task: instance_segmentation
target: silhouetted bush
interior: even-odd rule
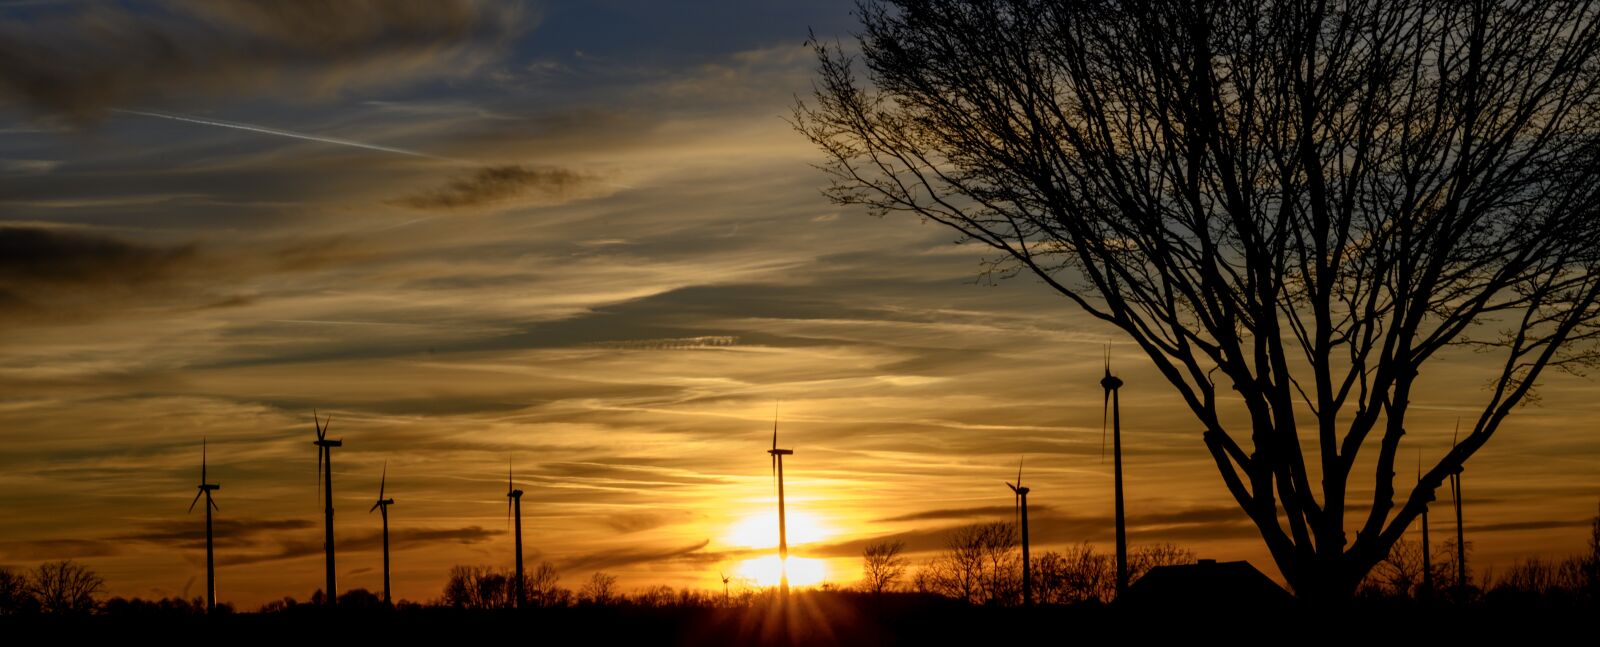
[[[339,596],[336,605],[342,609],[363,610],[374,610],[387,608],[380,596],[362,588],[358,588],[347,591]]]

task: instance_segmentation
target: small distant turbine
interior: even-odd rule
[[[783,475],[783,456],[794,454],[792,449],[778,449],[777,444],[777,430],[778,424],[776,404],[771,449],[767,451],[772,457],[772,467],[776,478],[778,491],[779,535],[780,576],[780,591],[786,597],[789,592],[789,583],[787,573],[787,561],[788,551],[786,537],[786,520]]]
[[[386,482],[386,461],[380,481],[380,492],[377,500],[369,510],[369,514],[375,510],[380,511],[382,519],[383,571],[383,600],[386,605],[392,605],[390,581],[390,563],[389,540],[387,510],[389,506],[395,503],[394,499],[384,497]]]
[[[1022,463],[1019,459],[1019,466],[1015,484],[1007,482],[1008,487],[1014,492],[1014,504],[1019,513],[1022,557],[1023,603],[1026,606],[1032,605],[1031,575],[1027,505],[1027,495],[1031,490],[1021,484]]]
[[[1104,376],[1100,382],[1104,390],[1106,403],[1110,407],[1112,426],[1114,465],[1115,530],[1116,552],[1116,591],[1119,599],[1126,593],[1128,586],[1128,565],[1123,485],[1122,458],[1120,438],[1120,411],[1119,390],[1123,385],[1123,381],[1110,373],[1109,346],[1106,350]],[[1105,411],[1103,407],[1103,436]]]
[[[729,585],[731,578],[723,572],[719,571],[719,576],[724,587],[724,606],[730,606],[730,592]]]
[[[214,559],[213,510],[219,510],[212,497],[212,492],[220,489],[220,485],[207,482],[206,442],[203,438],[202,465],[202,477],[197,494],[188,511],[192,513],[193,508],[203,495],[207,504],[205,508],[206,520],[206,563],[207,573],[206,596],[206,608],[208,613],[215,611],[215,578]]]
[[[515,606],[520,609],[525,606],[524,573],[520,500],[524,492],[519,489],[515,489],[513,479],[510,458],[508,460],[508,517],[514,513],[515,525],[515,580],[514,584]]]
[[[318,448],[319,485],[324,496],[326,579],[325,599],[328,606],[332,607],[336,605],[337,595],[335,569],[335,551],[333,517],[334,513],[331,480],[331,448],[342,446],[342,440],[327,440],[326,435],[331,425],[331,417],[325,421],[320,420],[314,411],[317,440],[313,442]]]

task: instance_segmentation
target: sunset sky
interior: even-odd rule
[[[1246,560],[1277,576],[1257,532],[1227,494],[1189,413],[1139,350],[1029,277],[985,279],[983,254],[936,225],[833,206],[822,195],[821,155],[785,121],[814,76],[807,34],[850,42],[851,3],[829,0],[574,0],[517,4],[340,2],[320,9],[296,2],[0,2],[0,543],[0,566],[72,558],[102,573],[112,596],[203,595],[203,517],[185,512],[198,482],[203,437],[218,498],[218,600],[247,608],[321,588],[323,561],[312,410],[331,415],[340,587],[382,589],[377,514],[368,514],[387,460],[396,599],[438,599],[451,565],[511,565],[505,494],[507,461],[515,461],[529,563],[553,562],[573,589],[598,569],[617,575],[624,589],[658,584],[719,589],[718,571],[754,577],[775,543],[775,494],[767,450],[778,405],[794,556],[818,560],[815,578],[853,584],[864,542],[899,537],[923,560],[959,524],[1013,518],[1008,481],[1025,455],[1035,553],[1087,541],[1110,547],[1111,470],[1102,456],[1100,370],[1105,343],[1126,386],[1122,391],[1130,542],[1176,542],[1203,557]],[[1465,470],[1466,523],[1476,571],[1581,550],[1600,499],[1600,383],[1554,374]],[[1483,356],[1444,356],[1422,373],[1402,457],[1435,457],[1447,447],[1454,421],[1484,397]],[[1371,493],[1370,468],[1351,483],[1355,495]]]

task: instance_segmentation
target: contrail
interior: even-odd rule
[[[110,109],[114,112],[173,120],[191,123],[236,129],[265,134],[365,149],[382,152],[447,161],[463,161],[415,151],[366,143],[344,139],[302,133],[271,128],[250,124],[139,110]]]

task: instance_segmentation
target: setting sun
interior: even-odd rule
[[[736,570],[737,575],[759,586],[776,586],[781,583],[782,563],[778,556],[770,555],[740,562]],[[828,569],[825,560],[790,556],[788,560],[788,573],[791,586],[800,587],[817,585],[827,579]]]
[[[752,548],[776,548],[778,544],[778,519],[775,511],[750,515],[740,520],[730,527],[725,539],[728,544]],[[828,539],[834,535],[835,531],[823,523],[816,515],[790,510],[787,514],[787,537],[790,547]],[[791,558],[791,569],[795,565]]]

